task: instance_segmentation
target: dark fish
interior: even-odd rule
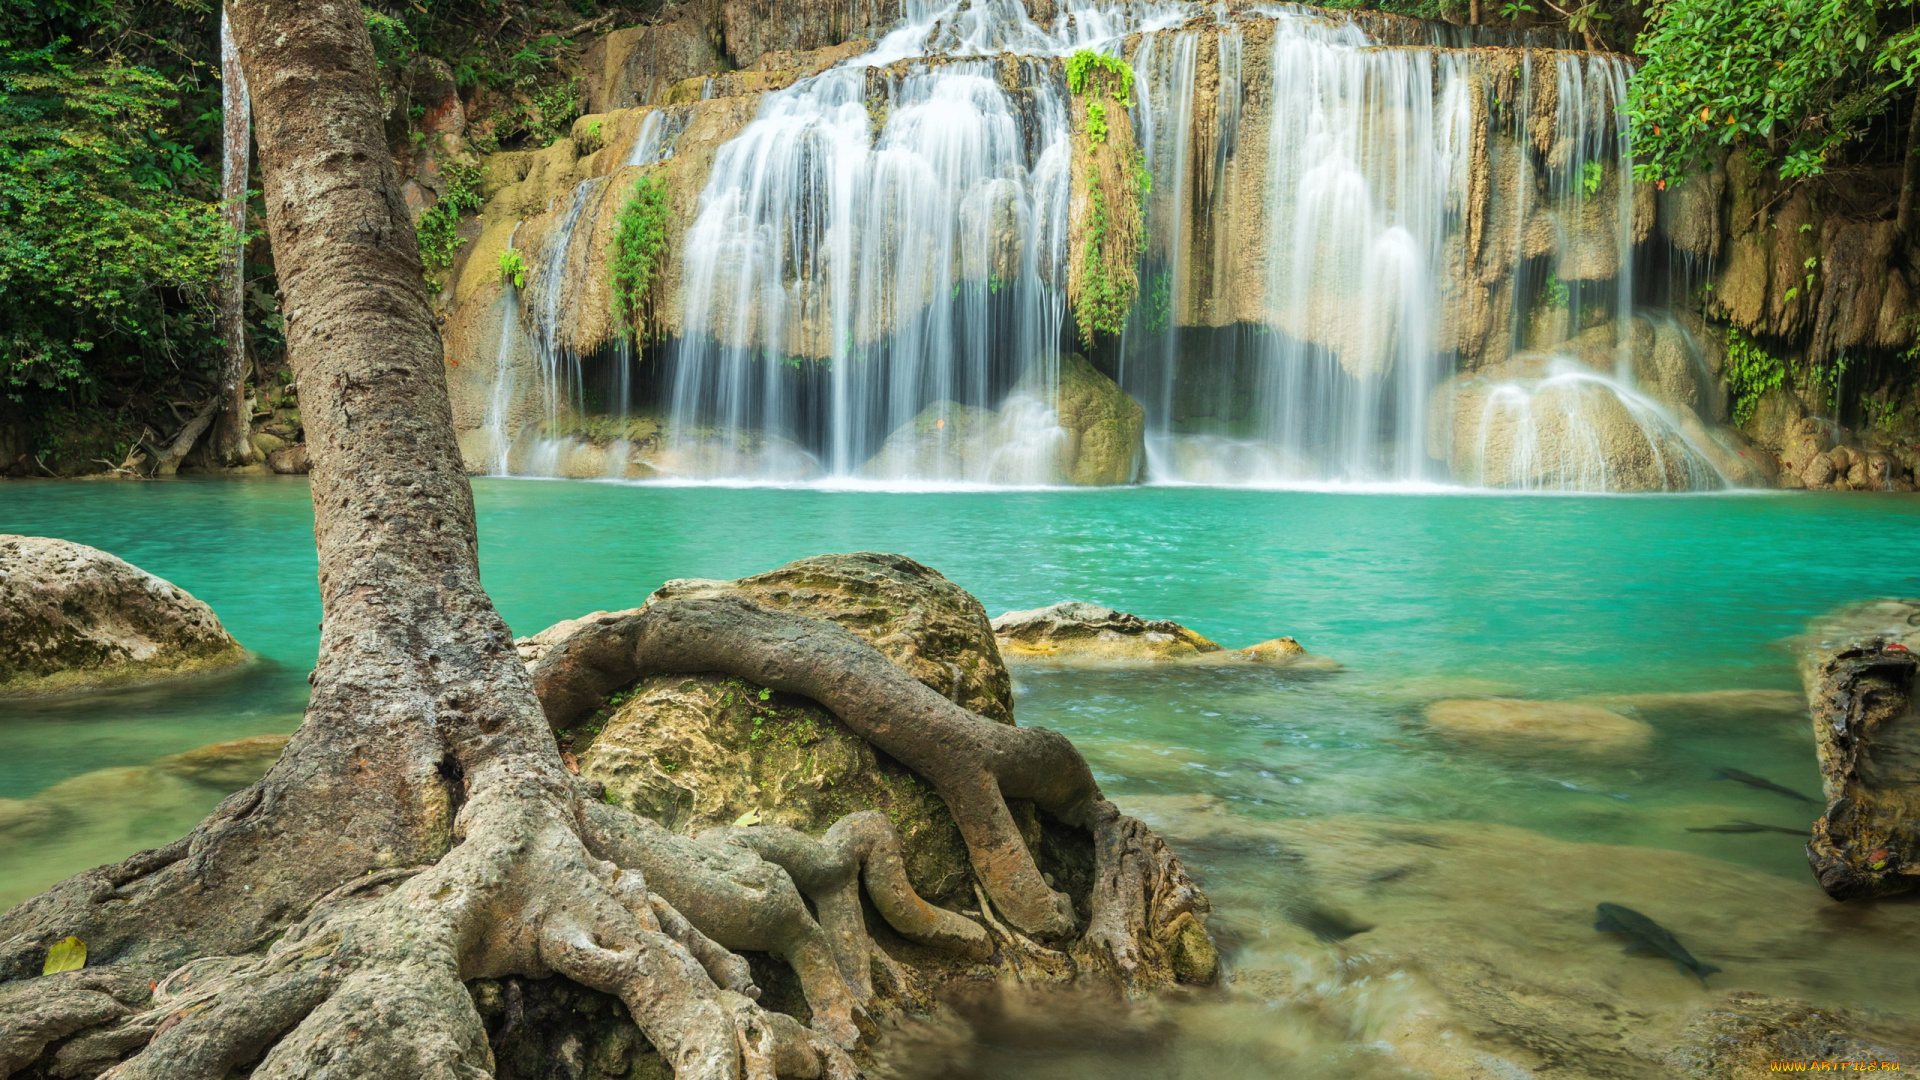
[[[1694,833],[1748,833],[1771,832],[1806,838],[1811,830],[1777,826],[1747,821],[1736,821],[1710,827],[1690,827],[1685,830]]]
[[[1718,771],[1717,778],[1734,781],[1757,789],[1775,792],[1806,803],[1815,803],[1815,800],[1799,792],[1752,774],[1732,768],[1722,768]]]
[[[1672,960],[1683,973],[1692,972],[1706,987],[1706,976],[1722,970],[1712,965],[1703,963],[1691,955],[1671,933],[1643,914],[1613,903],[1600,903],[1597,908],[1599,918],[1595,925],[1596,930],[1622,934],[1631,939],[1624,952],[1652,952]]]
[[[1289,920],[1312,933],[1323,942],[1338,942],[1373,929],[1372,925],[1360,923],[1342,913],[1318,907],[1309,903],[1301,903],[1287,906],[1286,913]]]

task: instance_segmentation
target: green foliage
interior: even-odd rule
[[[647,330],[644,321],[646,297],[661,265],[667,241],[667,224],[670,213],[667,187],[664,181],[642,176],[636,183],[633,194],[622,207],[616,219],[612,268],[615,315],[639,337]]]
[[[523,258],[519,249],[507,248],[498,255],[497,266],[502,284],[511,284],[516,290],[525,288],[526,270]]]
[[[1523,0],[1507,0],[1500,9],[1501,18],[1508,20],[1514,20],[1525,14],[1533,14],[1538,10]]]
[[[1542,289],[1542,299],[1550,308],[1563,309],[1569,306],[1570,300],[1570,291],[1568,285],[1554,274],[1550,273],[1545,282]]]
[[[0,43],[0,378],[17,401],[20,388],[85,388],[99,380],[110,358],[152,369],[178,364],[183,352],[204,349],[212,324],[206,289],[215,280],[229,239],[212,196],[212,172],[186,145],[174,139],[163,116],[179,102],[176,84],[152,70],[86,56],[63,41],[21,50]]]
[[[1151,333],[1161,333],[1170,328],[1172,323],[1171,312],[1172,300],[1172,276],[1170,272],[1162,271],[1153,275],[1151,287],[1148,296],[1146,319],[1146,329]]]
[[[1105,143],[1108,131],[1104,106],[1098,102],[1090,102],[1086,108],[1086,129],[1090,141],[1096,145]]]
[[[449,181],[449,190],[423,214],[416,227],[422,263],[430,276],[450,267],[458,246],[466,241],[457,234],[460,218],[465,213],[478,210],[482,204],[481,191],[482,175],[478,168],[454,162],[444,165],[444,171]]]
[[[1920,59],[1920,31],[1910,28],[1895,32],[1886,19],[1895,8],[1908,8],[1912,0],[1661,0],[1637,46],[1645,61],[1632,80],[1629,109],[1637,177],[1655,182],[1676,179],[1698,169],[1711,147],[1746,145],[1760,164],[1777,165],[1786,178],[1820,174],[1834,154],[1864,132],[1869,121],[1887,107],[1893,96],[1912,85]]]
[[[1096,173],[1090,173],[1088,189],[1090,206],[1084,239],[1085,249],[1081,287],[1074,306],[1074,315],[1083,344],[1091,348],[1096,334],[1118,335],[1123,329],[1137,291],[1137,280],[1116,270],[1115,264],[1132,258],[1132,253],[1119,254],[1108,250],[1110,227],[1107,204]]]
[[[1737,426],[1743,424],[1752,416],[1759,401],[1766,393],[1782,385],[1786,376],[1786,366],[1749,338],[1736,327],[1729,326],[1727,332],[1727,358],[1725,372],[1726,383],[1734,395],[1732,418]]]
[[[1583,167],[1581,180],[1582,192],[1586,198],[1591,198],[1597,194],[1604,182],[1604,170],[1602,164],[1598,161],[1588,161]]]
[[[1119,57],[1083,49],[1072,54],[1067,61],[1066,76],[1069,90],[1076,95],[1087,93],[1091,76],[1098,72],[1112,76],[1113,80],[1108,89],[1109,96],[1123,108],[1132,108],[1133,73],[1131,67]]]

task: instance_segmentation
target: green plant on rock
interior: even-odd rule
[[[457,232],[461,215],[479,209],[483,202],[481,197],[482,175],[478,168],[451,161],[442,168],[449,182],[448,191],[423,214],[415,228],[423,265],[430,277],[451,267],[455,253],[464,240]]]
[[[1585,197],[1590,199],[1598,193],[1604,182],[1604,172],[1603,167],[1599,161],[1588,161],[1583,167],[1581,180],[1582,190]]]
[[[1727,330],[1725,380],[1733,395],[1732,418],[1736,425],[1741,425],[1751,418],[1761,398],[1784,383],[1787,374],[1785,364],[1756,343],[1737,327],[1729,326]]]
[[[517,290],[525,287],[526,270],[521,251],[509,247],[499,254],[497,266],[502,284],[509,284]]]
[[[1098,102],[1090,102],[1086,107],[1086,128],[1089,140],[1096,145],[1105,143],[1108,133],[1108,128],[1104,106]]]
[[[1542,301],[1551,308],[1558,309],[1566,309],[1570,303],[1570,287],[1555,274],[1549,274],[1542,289]]]
[[[1121,258],[1131,260],[1131,252],[1122,257],[1109,250],[1111,224],[1108,219],[1108,206],[1095,173],[1089,176],[1089,212],[1083,242],[1085,246],[1084,269],[1073,311],[1083,345],[1092,346],[1096,334],[1118,335],[1123,329],[1137,290],[1137,278],[1113,264]]]
[[[1069,90],[1076,95],[1087,93],[1091,77],[1096,73],[1104,73],[1113,77],[1113,83],[1108,86],[1109,95],[1123,108],[1132,109],[1133,71],[1126,61],[1116,56],[1083,49],[1071,54],[1066,65],[1066,77]]]
[[[641,177],[635,184],[633,193],[617,215],[614,239],[612,275],[615,317],[637,337],[644,337],[650,328],[645,323],[647,297],[660,272],[667,241],[667,225],[670,209],[666,182],[650,177]]]

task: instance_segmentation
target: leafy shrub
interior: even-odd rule
[[[465,242],[457,233],[460,218],[464,213],[477,210],[484,204],[481,195],[481,173],[479,169],[454,162],[443,166],[450,183],[448,191],[424,213],[415,227],[423,264],[430,276],[450,267],[458,246]]]
[[[664,181],[642,176],[636,183],[632,195],[617,214],[615,231],[612,276],[616,317],[638,337],[645,334],[645,300],[662,264],[667,240],[667,223],[670,213],[667,187]]]

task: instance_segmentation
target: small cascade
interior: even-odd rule
[[[1521,490],[1608,492],[1709,490],[1730,485],[1670,410],[1626,383],[1568,359],[1553,359],[1540,379],[1503,381],[1485,389],[1479,417],[1473,479],[1484,486]]]
[[[502,327],[495,356],[495,368],[484,423],[488,435],[489,471],[495,475],[508,475],[511,471],[510,455],[515,434],[508,426],[514,387],[512,361],[519,344],[520,324],[520,289],[507,285],[503,299]],[[509,237],[507,249],[513,251],[518,232],[517,226]]]

